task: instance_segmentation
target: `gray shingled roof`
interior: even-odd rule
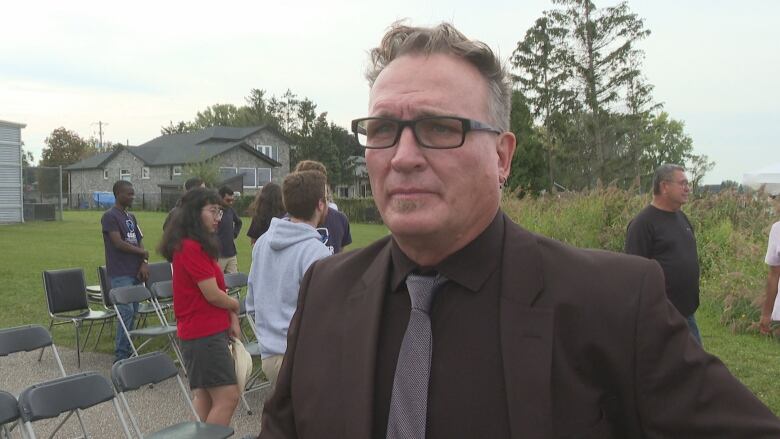
[[[105,152],[96,154],[64,168],[65,170],[80,169],[88,169],[99,168],[101,164],[105,162],[113,154],[113,150],[112,152]]]
[[[280,163],[254,149],[243,140],[251,135],[268,127],[264,126],[239,128],[217,126],[204,129],[197,132],[160,136],[139,146],[133,147],[121,146],[126,150],[135,155],[147,165],[154,166],[175,165],[206,160],[216,156],[236,147],[241,147],[263,159],[273,166],[280,166]],[[102,167],[119,149],[113,152],[101,153],[71,165],[64,169],[68,170],[92,169]]]

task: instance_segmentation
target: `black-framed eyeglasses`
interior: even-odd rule
[[[405,127],[410,127],[418,144],[424,148],[443,149],[458,148],[464,144],[466,135],[469,131],[487,131],[501,135],[502,131],[479,121],[453,116],[430,116],[407,120],[403,120],[385,117],[368,117],[353,120],[351,125],[353,133],[358,143],[363,147],[369,149],[376,149],[389,148],[397,144]]]

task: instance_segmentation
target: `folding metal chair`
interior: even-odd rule
[[[160,281],[153,284],[150,289],[152,295],[152,299],[158,308],[164,320],[164,324],[168,325],[175,326],[175,321],[172,319],[169,320],[165,315],[165,311],[170,308],[173,298],[172,280],[168,280],[166,281]]]
[[[112,402],[126,438],[132,439],[111,385],[107,379],[95,372],[86,372],[80,374],[64,377],[34,385],[24,390],[18,397],[20,416],[28,437],[35,439],[36,435],[33,429],[32,423],[39,420],[54,418],[65,412],[71,413],[78,410],[83,410],[108,401]],[[81,428],[85,438],[89,437],[83,422]]]
[[[247,286],[248,280],[247,274],[238,272],[239,273],[232,273],[224,275],[225,283],[227,289],[227,293],[238,298],[240,295],[240,290]]]
[[[186,388],[172,360],[165,354],[161,352],[154,352],[143,355],[119,361],[113,365],[111,374],[114,385],[135,432],[139,438],[212,438],[217,439],[231,437],[234,432],[233,428],[201,422],[190,399]],[[129,405],[125,392],[136,390],[143,386],[156,384],[175,377],[182,394],[197,421],[182,422],[165,428],[145,436],[139,427],[138,422]]]
[[[150,291],[153,284],[159,282],[172,280],[172,264],[166,261],[159,262],[148,264],[149,276],[145,284]],[[149,316],[156,312],[151,303],[144,302],[139,304],[137,314],[141,317],[137,326],[143,326],[146,322]],[[162,308],[167,308],[171,305],[168,303],[161,304],[157,304]]]
[[[7,439],[11,438],[10,431],[7,427],[7,424],[12,423],[18,420],[19,416],[18,404],[16,398],[11,394],[4,391],[0,391],[0,437]]]
[[[98,337],[99,341],[106,323],[117,315],[111,310],[99,311],[91,310],[87,300],[85,279],[83,270],[79,268],[74,269],[54,270],[44,271],[42,275],[44,288],[50,320],[49,331],[55,324],[72,323],[75,329],[77,353],[77,364],[80,369],[80,352],[86,347],[94,322],[98,321],[102,323]],[[82,348],[80,340],[80,329],[84,322],[89,322],[88,332]]]
[[[37,361],[41,360],[42,353],[46,346],[50,346],[60,372],[63,377],[67,375],[57,349],[53,342],[51,335],[43,326],[37,325],[27,325],[23,326],[0,329],[0,357],[3,357],[20,352],[29,352],[37,349],[41,349],[41,355]],[[69,419],[70,413],[59,425],[57,429]],[[80,414],[76,412],[80,424],[83,424]]]
[[[240,301],[240,318],[246,319],[251,328],[254,340],[247,337],[242,328],[242,333],[245,339],[244,346],[251,356],[253,360],[261,360],[259,338],[257,334],[252,312],[247,312],[246,307],[246,301],[244,297]],[[263,368],[254,368],[253,372],[241,394],[241,400],[248,414],[252,415],[253,413],[246,399],[245,395],[249,393],[261,390],[270,386],[270,382],[266,380],[261,380],[260,375]]]
[[[172,266],[170,262],[164,261],[163,262],[159,262],[148,264],[149,277],[146,283],[147,288],[151,288],[154,283],[172,280]]]
[[[139,285],[115,288],[111,289],[109,295],[116,312],[119,313],[117,304],[127,304],[137,302],[150,302],[161,325],[153,326],[149,326],[129,330],[122,319],[118,319],[128,339],[133,350],[134,356],[139,356],[138,350],[155,338],[164,336],[168,338],[169,345],[173,350],[179,362],[183,365],[183,359],[176,340],[176,334],[177,330],[175,326],[168,325],[164,316],[154,303],[154,300],[150,292],[143,284]],[[144,337],[146,339],[137,349],[133,341],[133,337]]]

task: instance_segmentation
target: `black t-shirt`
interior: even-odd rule
[[[327,238],[324,244],[331,249],[333,254],[341,253],[343,247],[349,245],[352,241],[349,223],[347,216],[341,212],[330,207],[329,206],[328,211],[323,227],[327,229]]]
[[[217,237],[219,241],[220,249],[219,257],[226,258],[236,256],[237,252],[234,240],[238,235],[243,224],[241,219],[232,207],[228,207],[223,210],[223,216],[219,224],[217,231]]]
[[[648,205],[628,225],[624,252],[656,260],[661,266],[665,275],[666,291],[668,298],[681,314],[686,317],[694,314],[699,304],[699,265],[694,230],[687,217],[682,211],[670,212]]]
[[[115,206],[106,211],[101,218],[102,231],[104,243],[107,273],[110,277],[131,276],[137,276],[143,259],[141,255],[122,251],[115,247],[109,236],[109,232],[118,232],[121,239],[131,245],[138,247],[142,247],[143,234],[134,215]]]

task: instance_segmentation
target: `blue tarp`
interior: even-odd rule
[[[115,204],[115,195],[111,192],[101,192],[95,191],[92,195],[93,200],[96,206],[108,208]]]

